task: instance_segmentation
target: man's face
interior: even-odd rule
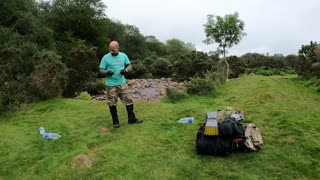
[[[109,48],[109,52],[113,55],[111,56],[115,56],[118,55],[118,50],[120,49],[115,46],[110,46]]]

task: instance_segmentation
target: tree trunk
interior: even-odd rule
[[[223,48],[223,50],[224,60],[227,66],[226,78],[226,82],[230,81],[229,80],[228,78],[229,76],[229,64],[226,59],[225,52],[225,48]]]

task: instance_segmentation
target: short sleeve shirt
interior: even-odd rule
[[[117,56],[112,56],[111,53],[104,55],[100,63],[100,68],[105,70],[114,72],[113,76],[110,77],[110,76],[107,77],[105,82],[106,86],[116,86],[127,83],[126,82],[126,80],[124,76],[120,74],[120,70],[124,69],[126,65],[128,65],[130,64],[130,60],[129,59],[125,53],[119,52]]]

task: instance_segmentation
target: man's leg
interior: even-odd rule
[[[131,124],[138,123],[142,123],[143,121],[144,120],[140,120],[136,119],[135,115],[133,110],[134,110],[133,104],[129,104],[131,105],[126,105],[126,108],[128,116],[128,123]]]
[[[114,128],[119,128],[120,126],[118,117],[117,113],[117,109],[116,106],[109,106],[110,112],[112,117],[113,125]]]
[[[106,100],[109,107],[110,113],[112,117],[113,125],[114,128],[119,128],[120,126],[118,117],[117,110],[116,106],[118,98],[118,92],[117,87],[107,87],[106,90]]]
[[[125,84],[120,86],[121,91],[120,92],[120,96],[119,96],[121,101],[125,104],[126,104],[126,108],[128,116],[128,123],[131,124],[138,123],[142,123],[143,121],[144,120],[140,120],[136,119],[135,114],[133,110],[134,110],[133,104],[133,100],[130,92],[127,85]]]

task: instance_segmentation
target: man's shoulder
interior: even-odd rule
[[[102,58],[102,61],[105,61],[110,58],[110,53],[105,54]]]
[[[123,52],[119,52],[119,55],[127,57],[126,53]]]

